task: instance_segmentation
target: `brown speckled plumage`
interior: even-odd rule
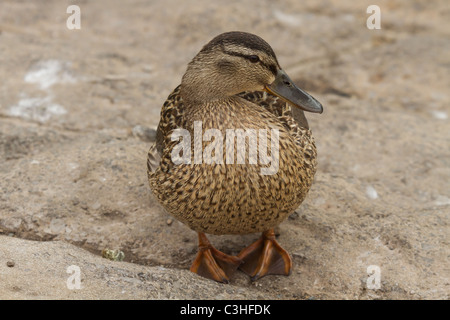
[[[292,114],[291,106],[277,97],[264,92],[243,93],[227,101],[207,104],[200,110],[185,110],[178,86],[169,96],[162,109],[156,144],[150,149],[148,159],[148,175],[151,189],[166,210],[195,231],[216,234],[242,234],[260,232],[276,226],[298,207],[304,199],[311,185],[316,169],[316,148],[310,130],[299,126]],[[190,131],[193,137],[193,121],[203,121],[203,129],[214,128],[220,129],[225,138],[225,129],[235,128],[252,129],[261,129],[278,128],[280,133],[279,169],[276,175],[260,175],[260,165],[221,164],[190,164],[174,165],[171,159],[171,150],[178,141],[171,141],[170,136],[175,128],[184,128]]]
[[[205,45],[189,64],[180,84],[170,95],[162,107],[156,142],[149,151],[147,164],[149,184],[155,196],[168,212],[197,232],[199,237],[199,250],[190,270],[204,277],[221,282],[228,282],[231,275],[238,268],[256,280],[268,274],[289,275],[292,267],[292,260],[289,255],[276,241],[273,229],[301,204],[310,188],[316,171],[316,148],[306,119],[302,110],[321,113],[322,105],[307,93],[297,87],[281,68],[270,45],[258,36],[241,32],[229,32],[218,36]],[[205,234],[242,234],[262,232],[262,238],[241,251],[238,256],[231,256],[219,251],[210,243]],[[182,131],[186,134],[182,137],[172,135]],[[248,137],[236,138],[239,131]],[[184,159],[181,163],[175,158],[181,155]]]

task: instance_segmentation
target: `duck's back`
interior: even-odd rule
[[[179,87],[169,97],[163,107],[155,146],[150,150],[148,160],[149,181],[152,191],[167,211],[196,231],[217,234],[241,234],[259,232],[272,228],[281,222],[300,205],[309,189],[316,169],[316,152],[314,142],[308,129],[299,127],[292,117],[289,106],[277,101],[275,97],[252,95],[235,96],[231,99],[207,104],[199,108],[187,109],[179,95]],[[172,134],[176,128],[186,129],[190,135],[191,163],[175,164],[172,160],[172,152],[176,146],[180,144],[179,140],[172,141]],[[246,147],[244,164],[240,164],[238,138],[227,139],[232,133],[239,135],[239,129],[250,135],[257,134],[257,162],[252,162],[249,155],[252,138],[244,139]],[[201,129],[202,148],[200,158],[194,140],[194,126]],[[263,163],[261,155],[268,153],[268,162]],[[215,145],[219,140],[222,144],[221,149]],[[208,164],[208,157],[215,160]],[[266,143],[261,143],[266,136]],[[275,136],[278,132],[278,142]],[[209,129],[216,129],[205,133]]]

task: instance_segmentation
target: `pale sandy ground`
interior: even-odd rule
[[[450,12],[447,1],[276,1],[216,2],[206,1],[29,1],[3,0],[0,4],[0,186],[0,299],[117,299],[215,299],[449,299],[450,130],[449,118],[450,56]],[[156,128],[162,102],[179,82],[187,64],[204,43],[223,31],[241,30],[259,34],[272,45],[282,66],[295,81],[324,103],[325,113],[308,117],[319,151],[319,169],[312,189],[303,205],[279,227],[279,242],[293,255],[294,267],[291,277],[266,277],[253,284],[243,273],[237,273],[228,286],[201,279],[187,270],[196,253],[196,234],[177,221],[167,224],[169,217],[153,200],[146,179],[146,151],[152,143],[144,128]],[[223,251],[236,254],[259,235],[242,236],[210,237],[214,244]],[[81,7],[81,30],[66,29],[66,7],[73,2]],[[382,14],[382,30],[366,29],[367,5],[379,4]],[[67,266],[80,266],[81,290],[67,289]],[[378,266],[381,278],[380,290],[367,289],[368,266]],[[126,262],[113,262],[100,257],[103,248],[122,249]]]

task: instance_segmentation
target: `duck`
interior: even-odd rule
[[[259,36],[248,32],[232,31],[219,34],[207,43],[189,63],[180,83],[170,94],[162,106],[155,143],[150,147],[147,158],[147,170],[150,189],[157,200],[167,212],[198,234],[198,252],[189,270],[201,276],[222,283],[228,283],[238,268],[255,281],[267,275],[290,275],[292,268],[292,258],[276,239],[274,229],[300,206],[312,185],[317,166],[317,155],[316,146],[304,112],[323,113],[322,104],[295,84],[281,67],[271,46]],[[259,239],[243,249],[236,255],[230,255],[218,250],[209,240],[206,234],[221,235],[240,235],[262,233]]]

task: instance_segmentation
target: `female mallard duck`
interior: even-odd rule
[[[290,274],[292,264],[290,256],[275,240],[273,228],[287,218],[302,202],[311,186],[316,169],[316,148],[303,111],[322,113],[323,107],[318,101],[295,85],[281,68],[270,45],[258,36],[242,32],[228,32],[218,36],[205,45],[189,64],[180,84],[169,96],[162,108],[156,142],[148,153],[148,177],[150,186],[155,196],[168,212],[197,232],[199,237],[199,251],[190,271],[220,282],[227,282],[234,271],[239,268],[256,280],[268,274]],[[226,157],[231,156],[232,160],[239,152],[239,136],[235,147],[235,135],[223,146],[219,140],[233,130],[247,133],[241,141],[241,148],[250,149],[251,133],[263,130],[270,131],[270,139],[262,142],[263,135],[259,135],[259,145],[267,154],[267,146],[271,146],[271,164],[260,156],[258,161],[250,156],[242,158],[235,163]],[[205,234],[245,234],[262,232],[261,238],[235,256],[224,254],[212,246]],[[263,174],[262,169],[271,167],[275,161],[275,171]],[[179,149],[183,141],[188,144],[188,149]],[[188,134],[180,137],[180,132],[183,128]],[[194,136],[194,140],[189,142],[190,136]],[[202,159],[209,155],[212,159]],[[212,142],[211,132],[215,135]]]

